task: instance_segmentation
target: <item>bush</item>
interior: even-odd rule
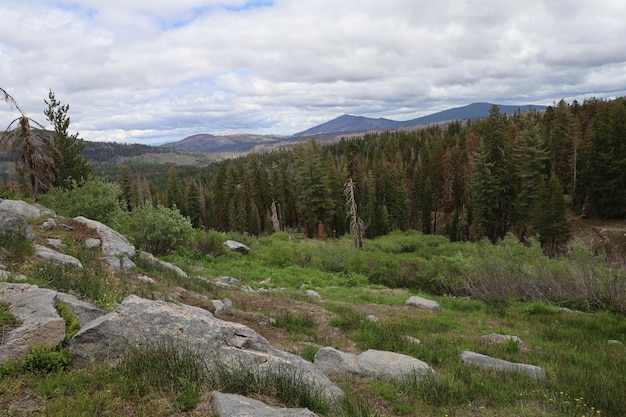
[[[129,222],[129,233],[139,248],[156,255],[161,255],[166,254],[180,247],[189,247],[192,241],[194,234],[194,230],[190,220],[182,215],[178,209],[159,206],[155,208],[151,206],[146,206],[137,210],[133,211],[132,216]]]
[[[52,209],[62,216],[71,217],[81,216],[110,225],[123,213],[119,200],[120,190],[116,184],[106,182],[99,179],[91,179],[79,186],[75,182],[72,188],[54,188],[48,193],[41,197],[40,203]]]

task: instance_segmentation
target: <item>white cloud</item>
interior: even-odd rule
[[[71,127],[88,140],[150,141],[179,140],[192,133],[230,133],[238,131],[291,134],[345,113],[405,119],[476,101],[548,104],[562,99],[624,95],[626,55],[624,51],[626,3],[615,0],[552,2],[541,0],[440,0],[436,2],[409,0],[209,0],[3,0],[0,9],[0,86],[14,96],[29,115],[40,117],[49,88],[62,103],[70,103]],[[0,125],[14,115],[7,106],[0,113]]]

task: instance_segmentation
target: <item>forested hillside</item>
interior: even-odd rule
[[[340,236],[349,232],[343,187],[349,177],[356,183],[355,196],[359,216],[364,222],[366,236],[371,238],[396,230],[416,229],[428,233],[444,233],[452,240],[475,240],[486,238],[495,241],[512,232],[522,241],[536,234],[548,252],[557,252],[570,237],[566,211],[602,218],[624,218],[626,214],[626,98],[613,100],[587,100],[583,103],[562,101],[545,111],[505,115],[494,105],[487,119],[476,121],[459,121],[440,127],[436,125],[420,130],[369,135],[322,146],[314,140],[299,144],[295,149],[256,154],[211,164],[204,169],[182,175],[173,168],[168,172],[167,183],[153,184],[146,178],[137,178],[127,167],[121,170],[120,184],[130,208],[142,205],[148,199],[154,204],[175,205],[198,226],[256,234],[272,231],[272,204],[275,208],[281,229],[301,229],[310,237]]]

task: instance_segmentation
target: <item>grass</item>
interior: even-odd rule
[[[249,307],[237,302],[238,291],[219,289],[203,280],[178,278],[140,264],[140,270],[156,278],[157,284],[138,283],[130,274],[111,274],[99,268],[97,252],[86,251],[68,239],[69,250],[85,264],[85,271],[64,270],[49,264],[32,263],[28,255],[24,255],[28,282],[80,293],[108,310],[132,292],[146,298],[163,298],[175,287],[217,298],[232,296],[237,309],[249,308],[247,316],[277,317],[272,327],[250,320],[273,343],[282,343],[275,328],[285,329],[291,336],[287,342],[307,360],[312,360],[319,347],[305,342],[312,339],[358,351],[369,349],[389,350],[409,355],[430,364],[437,373],[423,380],[401,383],[356,376],[332,377],[347,393],[342,403],[332,408],[296,373],[289,371],[261,374],[239,367],[226,367],[187,346],[175,346],[164,340],[132,349],[118,366],[104,365],[80,370],[67,367],[62,347],[38,351],[25,362],[6,365],[0,381],[0,407],[25,394],[49,415],[122,415],[151,416],[193,415],[207,393],[214,389],[256,397],[287,406],[308,407],[326,416],[449,416],[500,415],[580,417],[584,415],[621,416],[625,409],[626,347],[607,343],[611,339],[626,342],[624,273],[575,244],[565,259],[547,259],[535,246],[525,247],[507,238],[497,246],[485,243],[448,243],[441,238],[407,231],[366,242],[364,251],[353,250],[350,239],[322,242],[274,237],[245,240],[253,251],[247,256],[229,253],[218,256],[182,252],[167,257],[170,261],[208,277],[230,275],[242,280],[242,284],[271,290],[258,295],[246,295]],[[458,356],[465,349],[507,360],[538,365],[545,369],[548,378],[540,382],[520,373],[504,374],[465,365]],[[435,314],[403,306],[405,300],[414,292],[438,301],[443,310]],[[519,336],[524,343],[487,344],[481,337],[492,332]],[[211,253],[218,248],[216,233],[195,243]],[[69,338],[77,323],[60,303],[59,312],[65,320]],[[278,314],[267,306],[285,299],[296,301]],[[302,295],[305,288],[313,288],[323,296],[321,302]],[[0,320],[11,320],[7,306],[0,305]],[[562,312],[561,305],[579,309],[586,313]],[[374,323],[366,320],[367,313],[378,315],[381,321]],[[420,346],[407,341],[406,335],[421,339]],[[327,323],[318,319],[330,315]]]

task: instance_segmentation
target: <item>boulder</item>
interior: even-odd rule
[[[242,243],[232,240],[228,240],[223,243],[223,247],[230,250],[244,254],[248,254],[250,252],[250,248],[246,245]]]
[[[101,246],[103,254],[110,265],[119,269],[128,270],[135,267],[134,263],[129,259],[136,255],[134,246],[130,243],[126,237],[100,222],[80,216],[73,219],[95,230],[100,238],[102,244]]]
[[[79,318],[79,328],[83,327],[93,320],[106,314],[105,311],[90,303],[81,300],[74,295],[63,293],[58,293],[58,299],[69,306],[72,311]]]
[[[53,230],[57,228],[57,223],[55,219],[53,218],[47,218],[39,227],[39,229],[43,231],[49,231]]]
[[[35,256],[39,261],[46,262],[50,262],[66,267],[73,267],[79,269],[83,269],[82,263],[77,259],[71,256],[59,253],[54,250],[38,244],[35,244]]]
[[[314,362],[316,366],[324,372],[336,372],[340,374],[361,374],[362,372],[358,362],[358,356],[350,353],[346,353],[332,347],[321,347],[314,356]]]
[[[0,363],[10,359],[18,359],[26,356],[34,346],[56,346],[65,339],[65,321],[57,314],[56,307],[57,292],[49,289],[42,289],[35,285],[7,283],[0,283],[0,300],[10,304],[10,313],[19,320],[20,325],[7,333],[4,337],[4,344],[0,345]]]
[[[508,372],[519,372],[524,373],[535,379],[545,379],[545,372],[541,367],[533,365],[511,362],[491,357],[481,354],[469,351],[464,351],[460,353],[461,360],[466,363],[474,365],[484,369]]]
[[[409,381],[416,377],[424,377],[434,373],[433,369],[425,363],[413,357],[393,352],[383,351],[370,349],[358,355],[342,352],[331,347],[325,347],[318,350],[314,358],[314,362],[323,372],[336,372],[378,377],[401,381]]]
[[[68,344],[76,365],[86,365],[91,363],[117,359],[126,353],[129,346],[163,340],[189,347],[205,355],[208,364],[218,361],[227,366],[237,367],[242,366],[258,372],[294,372],[318,388],[326,400],[334,402],[343,396],[343,392],[311,363],[296,355],[273,348],[267,340],[244,325],[217,319],[209,311],[183,304],[179,305],[162,301],[153,301],[130,295],[112,312],[91,322],[77,333]]]
[[[425,309],[432,312],[436,312],[440,310],[440,306],[437,302],[417,296],[412,296],[405,302],[405,306],[413,306],[421,309]]]
[[[248,398],[240,395],[232,394],[226,394],[218,392],[213,392],[213,404],[219,417],[225,417],[314,417],[318,415],[305,408],[281,408],[268,405],[258,400]]]
[[[55,215],[55,212],[40,205],[32,205],[23,201],[19,200],[2,200],[0,203],[0,209],[11,211],[23,217],[33,218],[37,218]]]
[[[140,259],[141,259],[150,265],[163,271],[171,273],[179,277],[184,279],[188,278],[187,273],[177,266],[168,262],[163,261],[158,259],[151,254],[143,251],[139,251],[138,255]]]
[[[25,221],[23,217],[14,211],[4,209],[0,209],[0,235],[9,234],[15,234],[29,240],[33,241],[35,236],[32,229],[29,224]],[[11,200],[3,200],[3,202],[9,201]]]

